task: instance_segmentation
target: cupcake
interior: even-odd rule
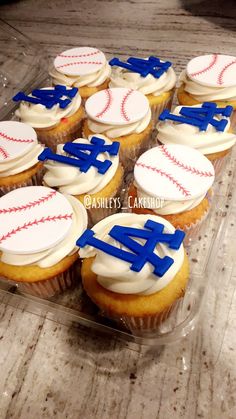
[[[54,190],[43,186],[29,186],[12,191],[0,198],[0,276],[18,285],[20,291],[32,294],[41,297],[50,297],[70,287],[77,278],[79,266],[76,239],[87,227],[87,217],[86,210],[80,202],[71,196],[65,196]]]
[[[219,106],[224,106],[231,105],[234,109],[232,116],[232,128],[235,129],[236,119],[236,115],[235,111],[236,107],[236,88],[235,73],[236,57],[218,54],[212,54],[210,55],[205,55],[193,58],[187,65],[186,70],[183,71],[180,77],[180,86],[177,93],[178,99],[180,104],[190,106],[205,102],[215,102]]]
[[[171,108],[176,82],[176,75],[172,67],[172,63],[167,61],[166,62],[156,57],[150,56],[149,58],[143,59],[132,57],[128,58],[126,62],[122,62],[117,58],[113,58],[109,63],[112,67],[111,80],[109,84],[109,88],[122,87],[137,90],[144,94],[148,99],[151,107],[154,123],[156,123],[158,117],[164,108]]]
[[[119,196],[121,191],[123,180],[123,169],[119,161],[118,153],[120,144],[117,142],[112,142],[102,135],[95,137],[91,136],[87,139],[80,138],[71,143],[57,146],[57,154],[52,153],[50,149],[45,149],[39,157],[39,161],[45,161],[46,172],[43,180],[45,185],[51,187],[56,188],[59,192],[71,195],[80,200],[88,211],[92,225],[109,215],[117,211],[121,203]]]
[[[110,67],[103,52],[95,48],[87,47],[71,48],[63,52],[56,57],[54,61],[54,68],[50,72],[52,79],[54,85],[61,84],[71,87],[77,87],[82,98],[82,99],[86,99],[95,93],[99,91],[107,88],[111,71]]]
[[[66,142],[77,138],[81,133],[81,125],[84,115],[84,111],[81,105],[81,99],[77,88],[67,88],[61,85],[58,85],[54,87],[47,87],[40,89],[36,89],[28,96],[21,92],[14,96],[12,100],[21,102],[19,107],[16,111],[16,116],[23,122],[33,127],[36,131],[40,141],[49,147],[56,147],[57,144]]]
[[[187,145],[195,148],[202,152],[212,163],[214,167],[216,175],[220,174],[224,163],[236,141],[236,137],[231,128],[230,118],[233,108],[230,106],[219,108],[213,103],[203,103],[205,104],[190,106],[192,107],[179,106],[174,109],[172,114],[167,110],[163,111],[159,118],[160,121],[157,125],[158,132],[157,137],[160,143],[165,144],[178,144]]]
[[[188,282],[189,272],[188,260],[182,242],[184,235],[183,231],[177,230],[166,220],[160,217],[151,215],[142,215],[119,213],[111,216],[101,221],[90,230],[86,230],[82,236],[78,239],[77,244],[80,248],[79,254],[83,258],[81,274],[84,289],[91,299],[100,309],[104,315],[111,319],[121,322],[129,329],[135,333],[156,332],[159,324],[167,318],[179,300],[184,294]]]
[[[42,170],[42,164],[38,160],[38,155],[42,152],[43,148],[37,141],[37,134],[33,128],[23,123],[14,121],[1,121],[0,124],[0,196],[14,189],[24,186],[36,185],[41,183],[43,173]]]
[[[103,134],[112,141],[118,141],[120,144],[120,157],[125,169],[132,170],[134,162],[139,155],[150,146],[151,142],[152,123],[151,122],[151,112],[148,100],[142,93],[130,89],[122,88],[115,88],[101,91],[90,97],[86,102],[85,106],[87,117],[83,125],[83,135],[86,139],[90,135]]]
[[[186,235],[185,244],[189,244],[198,234],[201,224],[209,211],[211,198],[211,189],[214,179],[214,169],[211,162],[199,151],[190,147],[179,145],[170,144],[159,146],[145,152],[137,161],[134,168],[134,183],[130,186],[129,193],[129,205],[134,213],[146,213],[159,215],[166,219],[175,227],[185,231]]]

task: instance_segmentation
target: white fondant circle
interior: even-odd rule
[[[42,186],[31,186],[14,190],[0,198],[0,251],[16,254],[28,254],[37,253],[51,248],[63,240],[68,233],[72,225],[72,217],[73,211],[70,203],[63,195],[50,188]]]
[[[212,185],[214,180],[214,169],[210,161],[201,153],[197,150],[190,147],[181,145],[170,144],[152,148],[140,156],[135,165],[134,172],[134,176],[137,186],[149,195],[167,200],[176,201],[183,201],[199,197],[207,192]]]
[[[81,76],[90,74],[94,73],[98,71],[103,67],[106,62],[106,58],[103,52],[95,48],[87,47],[79,47],[70,49],[63,52],[56,57],[54,61],[54,65],[57,71],[63,74],[71,76]]]
[[[190,79],[204,85],[211,87],[228,87],[236,85],[236,57],[227,55],[213,54],[209,55],[205,55],[193,58],[187,65],[187,74]]]
[[[85,108],[89,117],[94,120],[105,124],[120,125],[127,125],[139,121],[147,115],[149,108],[149,103],[147,98],[141,92],[126,88],[112,88],[110,89],[102,90],[89,97],[85,104]]]
[[[22,156],[30,151],[37,142],[37,135],[34,129],[30,126],[26,124],[20,122],[14,121],[0,121],[0,163],[9,161]]]

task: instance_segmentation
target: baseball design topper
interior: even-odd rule
[[[106,62],[106,58],[103,52],[97,49],[89,47],[79,47],[70,49],[63,52],[56,57],[54,61],[54,65],[56,70],[61,73],[70,76],[80,76],[92,74],[98,71],[103,67]]]
[[[37,142],[37,135],[34,129],[30,126],[20,122],[14,121],[0,121],[0,162],[7,162],[14,159],[22,156],[30,151]]]
[[[183,201],[200,197],[202,195],[206,194],[209,189],[212,185],[214,180],[214,169],[211,162],[199,151],[187,146],[172,144],[154,147],[142,154],[135,164],[134,173],[135,182],[139,188],[149,195],[172,201]]]
[[[149,103],[144,94],[138,91],[126,88],[111,88],[96,93],[88,98],[85,104],[85,108],[89,118],[105,124],[120,125],[125,125],[134,123],[141,120],[148,114],[149,108]]]
[[[230,87],[236,85],[235,75],[236,77],[236,57],[227,55],[213,54],[211,55],[205,55],[193,58],[187,65],[187,74],[190,79],[204,85],[211,87]]]
[[[29,254],[41,252],[49,249],[55,246],[65,238],[71,228],[72,224],[73,210],[68,200],[61,194],[50,188],[42,186],[31,186],[17,189],[12,191],[0,198],[0,250],[4,252],[15,254]]]

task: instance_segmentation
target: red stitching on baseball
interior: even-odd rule
[[[185,164],[181,162],[167,150],[166,146],[160,146],[160,149],[167,158],[171,161],[177,166],[188,172],[192,173],[192,174],[201,176],[202,177],[212,177],[213,175],[213,173],[209,171],[202,171],[195,168],[191,166],[185,165]]]
[[[127,93],[122,100],[121,105],[121,114],[123,118],[127,121],[130,121],[130,119],[127,114],[125,109],[125,105],[127,101],[129,96],[130,96],[133,91],[131,88]]]
[[[21,226],[19,226],[8,232],[7,234],[3,235],[0,239],[0,243],[8,239],[13,235],[23,230],[25,230],[29,228],[30,227],[41,224],[47,222],[70,219],[72,218],[72,214],[64,214],[66,215],[51,216],[43,217],[40,219],[36,219],[27,223],[25,223]]]
[[[79,62],[79,61],[77,62],[69,63],[58,66],[56,66],[56,68],[60,68],[69,66],[84,64],[92,64],[97,65],[104,64],[100,61],[91,61]]]
[[[210,64],[205,68],[204,69],[194,73],[189,74],[193,77],[194,77],[201,74],[206,73],[208,71],[215,65],[218,58],[218,54],[213,54],[212,56],[212,60]]]
[[[12,207],[5,209],[0,209],[0,214],[4,214],[16,212],[23,211],[29,209],[30,209],[47,201],[53,197],[56,193],[56,191],[51,191],[49,194],[43,197],[41,197],[37,200],[33,201],[21,206],[16,207]]]
[[[11,137],[6,134],[2,132],[0,132],[0,136],[6,140],[16,142],[27,143],[31,143],[35,141],[32,139],[19,139],[12,137]]]
[[[190,196],[190,194],[188,190],[175,179],[173,177],[171,174],[167,173],[160,169],[141,163],[136,163],[137,166],[140,166],[149,170],[151,170],[161,175],[162,176],[164,176],[173,183],[180,192],[185,196]]]
[[[98,119],[99,118],[105,114],[110,107],[112,102],[112,95],[110,90],[108,89],[104,90],[104,91],[107,97],[107,101],[103,109],[102,110],[102,111],[95,115]]]
[[[10,156],[6,150],[5,148],[1,147],[0,148],[0,153],[3,157],[3,159],[5,159],[9,157],[10,157]]]
[[[91,53],[85,54],[73,55],[69,55],[59,54],[58,57],[67,58],[75,58],[88,57],[96,55],[100,53],[100,51],[98,50],[96,51]]]
[[[217,83],[220,85],[224,84],[223,83],[223,75],[228,68],[232,65],[236,63],[236,60],[232,61],[226,65],[225,66],[221,71],[219,75],[218,74]]]

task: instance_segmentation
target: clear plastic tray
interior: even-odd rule
[[[80,284],[74,289],[50,299],[41,299],[25,294],[18,293],[17,286],[0,279],[0,301],[45,317],[64,324],[74,324],[91,332],[91,328],[97,331],[122,339],[127,342],[143,345],[149,351],[153,349],[156,353],[165,345],[173,343],[177,349],[177,340],[180,349],[182,366],[187,364],[186,355],[183,361],[183,354],[189,332],[195,329],[200,316],[202,307],[207,316],[202,324],[207,330],[204,335],[210,334],[216,347],[215,354],[219,353],[223,338],[222,332],[225,328],[230,307],[226,294],[231,280],[236,273],[234,268],[235,234],[234,220],[236,213],[236,201],[233,196],[235,181],[233,176],[236,156],[236,149],[228,160],[224,176],[214,184],[214,196],[210,214],[203,224],[200,232],[194,243],[188,249],[191,272],[190,280],[185,296],[178,301],[174,311],[155,333],[150,335],[135,335],[126,330],[121,328],[111,321],[100,315],[98,310],[91,302],[85,294]],[[33,43],[5,23],[0,20],[0,55],[1,59],[0,76],[0,120],[13,118],[15,104],[10,99],[19,90],[28,91],[37,86],[41,86],[47,77],[48,59],[43,53],[41,47]],[[219,303],[224,305],[224,310],[218,307],[221,317],[209,311],[210,303],[219,290],[226,292]],[[225,254],[230,262],[224,272],[224,284],[219,284],[219,274],[222,270]],[[226,244],[228,240],[233,241],[231,248],[226,250]],[[163,357],[168,359],[168,348]],[[214,315],[214,332],[212,326],[212,319]],[[178,356],[175,361],[178,365]]]

